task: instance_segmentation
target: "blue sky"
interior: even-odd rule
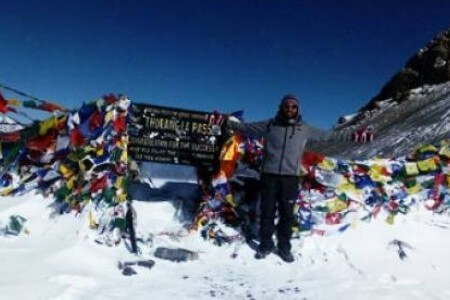
[[[450,1],[439,0],[419,1],[254,1],[248,0],[208,1],[204,0],[174,1],[74,0],[70,1],[20,0],[12,1],[0,0],[0,71],[0,82],[31,94],[72,108],[111,92],[125,92],[133,101],[208,111],[216,110],[227,112],[243,109],[247,120],[251,121],[269,118],[274,115],[279,100],[283,94],[290,92],[300,96],[304,118],[318,127],[330,128],[340,115],[354,112],[370,100],[390,77],[404,65],[408,58],[440,31],[450,26]]]

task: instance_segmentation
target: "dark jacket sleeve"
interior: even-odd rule
[[[264,121],[248,123],[241,123],[228,120],[226,124],[227,129],[231,129],[247,135],[257,136],[261,136],[262,135],[267,131],[267,127],[269,123],[269,121]]]

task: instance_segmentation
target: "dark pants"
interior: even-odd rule
[[[278,248],[282,251],[290,251],[291,247],[290,241],[292,234],[292,227],[294,223],[294,214],[293,210],[296,199],[297,191],[299,183],[299,178],[294,176],[263,174],[261,177],[261,218],[260,237],[261,241],[260,246],[261,249],[271,250],[274,246],[272,236],[275,230],[275,215],[278,208],[279,220],[276,228],[277,230]]]

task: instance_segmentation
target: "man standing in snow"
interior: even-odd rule
[[[289,94],[282,97],[276,116],[272,119],[265,121],[250,123],[239,123],[231,121],[227,121],[227,127],[245,134],[256,136],[263,136],[265,142],[261,173],[261,212],[260,243],[255,258],[260,259],[264,258],[273,251],[274,247],[272,236],[275,231],[275,213],[278,208],[279,220],[276,228],[278,255],[286,262],[293,262],[294,258],[291,252],[291,245],[292,227],[294,223],[294,216],[293,209],[298,188],[301,165],[301,160],[307,140],[330,141],[356,140],[355,136],[346,130],[330,132],[315,128],[302,121],[299,102],[296,96]],[[356,135],[364,134],[360,130]]]

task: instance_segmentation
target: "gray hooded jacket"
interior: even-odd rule
[[[326,131],[315,128],[304,122],[299,120],[291,124],[284,122],[280,122],[277,117],[269,120],[251,123],[240,123],[229,121],[226,127],[240,132],[254,136],[262,136],[265,142],[262,166],[262,174],[269,174],[299,176],[301,168],[300,163],[304,152],[305,146],[308,140],[323,141],[347,141],[351,140],[351,134],[348,130],[336,131]]]

